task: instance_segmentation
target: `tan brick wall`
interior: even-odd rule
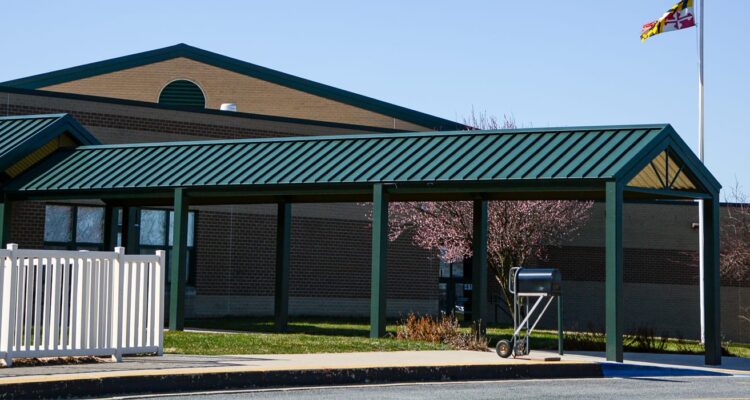
[[[425,130],[426,128],[404,121],[317,96],[185,58],[174,59],[41,88],[45,90],[153,102],[157,102],[162,89],[170,82],[179,79],[188,79],[199,85],[203,90],[206,97],[206,107],[218,110],[222,102],[233,102],[237,104],[238,111],[243,112],[373,126],[410,130]]]
[[[623,212],[624,247],[638,249],[651,249],[689,251],[696,251],[698,247],[698,230],[691,227],[693,222],[698,222],[698,210],[696,205],[626,203]],[[580,235],[565,244],[571,246],[596,247],[604,247],[605,219],[605,208],[603,203],[595,203],[591,211],[590,217],[586,225],[580,230]]]
[[[266,316],[273,315],[274,300],[273,296],[217,295],[187,295],[186,304],[185,316],[190,317],[210,317],[235,315],[242,316]],[[362,317],[369,316],[370,308],[369,298],[316,297],[307,297],[289,296],[289,313],[293,316],[302,316],[306,315],[315,316],[343,316],[347,317],[356,316]],[[438,301],[434,299],[407,299],[389,298],[386,306],[388,318],[396,318],[403,317],[411,313],[436,315],[438,311]]]

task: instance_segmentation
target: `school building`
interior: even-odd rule
[[[0,83],[0,115],[68,114],[102,144],[181,142],[201,140],[361,134],[386,135],[398,132],[452,131],[469,129],[462,124],[182,44],[174,46]],[[191,205],[188,221],[186,316],[271,315],[274,310],[277,210],[276,205]],[[697,206],[688,202],[633,202],[624,204],[624,251],[625,331],[647,326],[659,334],[696,338],[699,334],[698,247]],[[292,213],[289,314],[294,315],[367,316],[370,310],[371,230],[366,203],[294,203]],[[434,252],[419,249],[405,236],[391,243],[388,253],[387,315],[394,317],[411,312],[434,313],[459,309],[471,299],[472,281],[470,266],[440,263]],[[537,263],[561,268],[564,281],[565,326],[570,329],[604,328],[605,308],[604,204],[597,203],[580,235],[559,248],[549,249],[549,258]],[[105,207],[97,201],[28,201],[13,205],[11,240],[23,248],[101,249],[105,247]],[[174,218],[169,208],[160,205],[152,207],[128,207],[120,210],[115,234],[130,252],[151,253],[158,249],[171,249]],[[750,282],[721,282],[722,335],[731,340],[750,341],[750,324],[737,317],[750,303]],[[497,287],[490,277],[489,316],[507,321],[499,308]],[[41,158],[66,145],[64,137],[54,145],[35,156]],[[122,230],[123,220],[136,222],[128,232]],[[5,171],[6,180],[21,172]],[[181,168],[178,159],[171,168]]]

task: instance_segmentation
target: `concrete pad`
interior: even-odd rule
[[[41,397],[69,395],[81,396],[144,393],[273,387],[402,382],[423,382],[432,381],[602,377],[601,367],[591,360],[574,359],[551,362],[524,359],[500,358],[493,352],[459,351],[404,351],[390,352],[271,355],[206,356],[178,355],[126,357],[122,363],[109,362],[89,364],[9,368],[0,369],[0,399],[16,395],[23,397]]]
[[[89,377],[129,376],[140,375],[192,373],[198,370],[204,372],[305,370],[318,369],[335,369],[444,366],[495,365],[528,365],[544,363],[544,359],[500,358],[493,352],[463,351],[399,351],[395,352],[379,352],[253,355],[202,356],[169,354],[161,357],[144,356],[140,357],[124,357],[122,364],[110,361],[100,363],[28,367],[0,368],[0,384],[24,381],[43,381],[53,379],[80,379]],[[579,357],[565,357],[564,361],[575,364],[585,364],[593,362]]]

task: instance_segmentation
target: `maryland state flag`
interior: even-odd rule
[[[641,40],[644,41],[651,36],[665,32],[683,29],[695,26],[695,18],[693,8],[693,0],[681,0],[667,11],[664,15],[657,20],[643,25],[641,36]]]

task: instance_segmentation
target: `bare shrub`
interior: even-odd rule
[[[396,338],[403,340],[412,340],[446,344],[455,348],[465,350],[488,351],[488,341],[486,337],[473,327],[470,333],[461,332],[459,323],[455,315],[443,315],[437,318],[434,318],[428,315],[420,316],[410,313],[407,318],[400,323],[397,329]]]
[[[664,333],[660,336],[656,336],[654,329],[646,326],[640,326],[635,329],[632,335],[625,336],[625,346],[629,351],[644,352],[650,352],[661,353],[665,351],[668,343],[668,334]]]

